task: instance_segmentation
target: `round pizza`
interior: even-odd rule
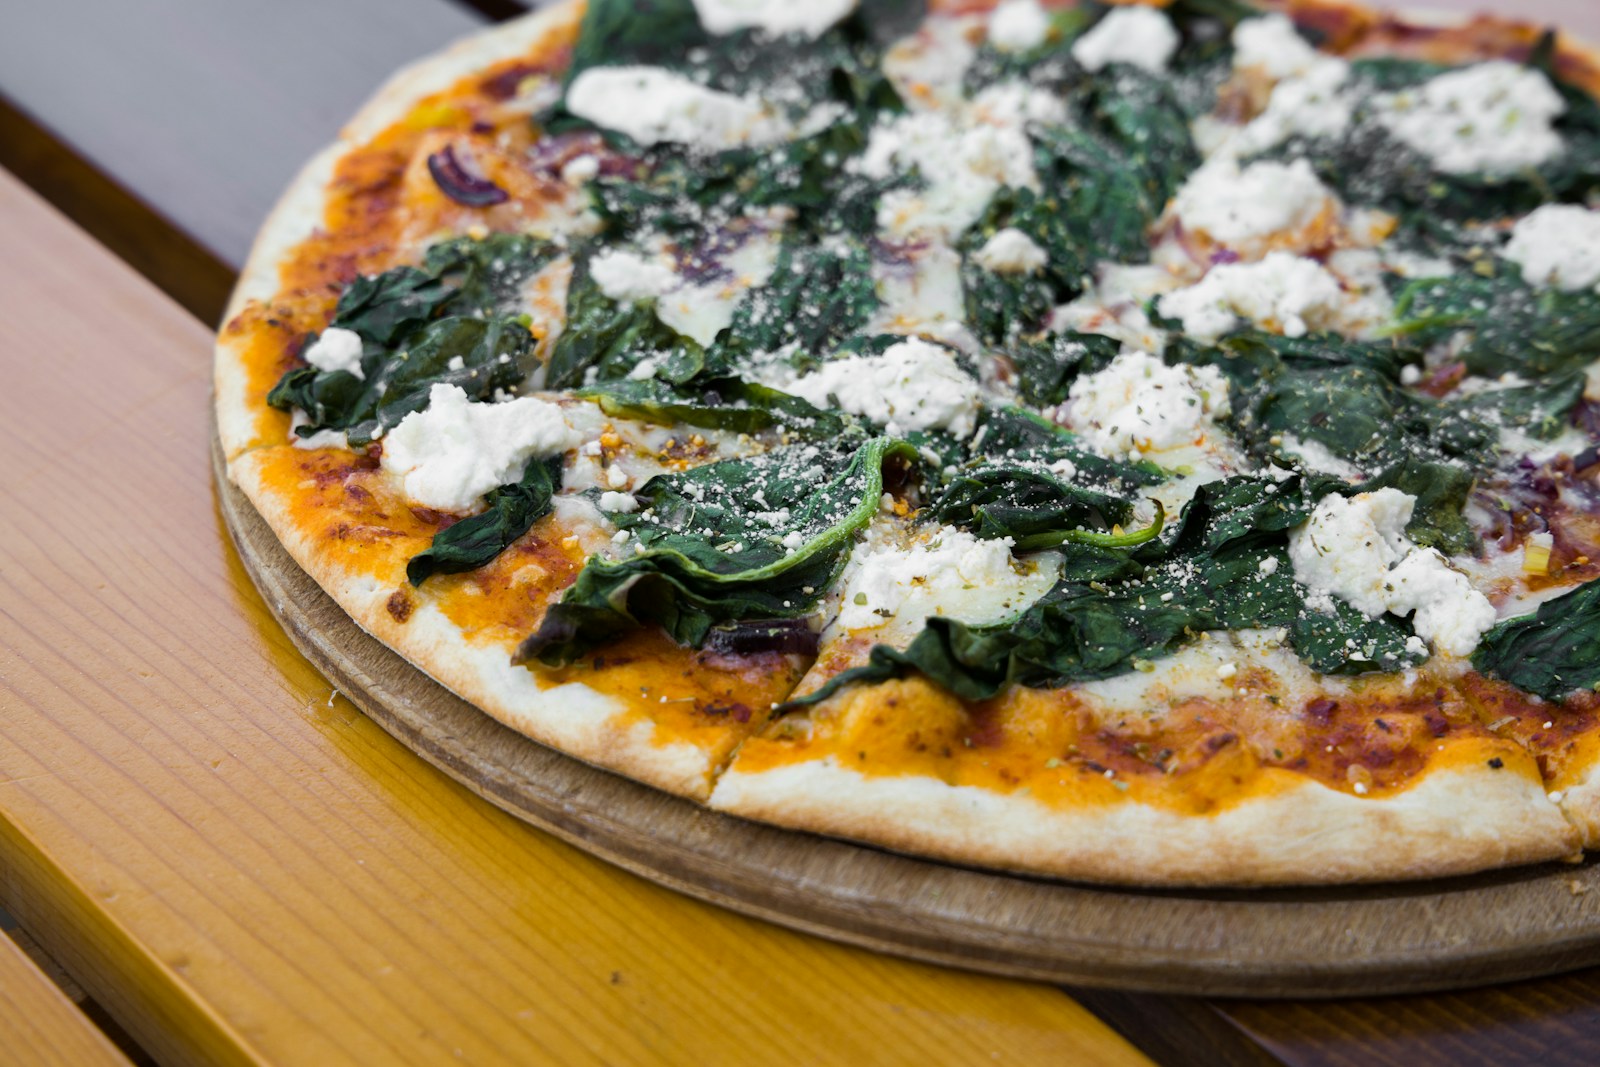
[[[1331,0],[1063,4],[1042,0],[571,0],[478,36],[398,74],[298,178],[262,230],[217,343],[215,419],[228,471],[293,557],[364,629],[505,726],[579,759],[734,815],[971,865],[1106,883],[1260,885],[1416,878],[1580,856],[1600,839],[1600,203],[1600,65],[1559,33],[1500,20],[1407,20]]]

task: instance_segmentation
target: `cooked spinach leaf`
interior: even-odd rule
[[[1361,484],[1362,492],[1391,486],[1416,498],[1412,519],[1406,529],[1407,536],[1420,545],[1436,548],[1450,556],[1474,552],[1479,548],[1479,538],[1463,514],[1475,482],[1474,474],[1457,465],[1412,458],[1394,464]]]
[[[562,458],[531,459],[518,482],[499,487],[485,496],[485,511],[458,521],[436,534],[429,547],[412,558],[407,564],[407,577],[414,587],[435,574],[463,572],[476,569],[489,563],[532,527],[533,523],[551,510],[554,492],[561,482]]]
[[[851,439],[842,448],[819,445],[791,446],[749,459],[728,460],[649,480],[636,494],[641,511],[611,516],[637,547],[634,555],[619,559],[591,558],[560,602],[551,606],[541,626],[519,649],[518,660],[564,664],[639,626],[659,625],[678,643],[698,647],[715,624],[737,620],[797,618],[810,612],[840,571],[852,539],[879,508],[887,466],[914,464],[917,456],[912,446],[886,438]]]
[[[1568,374],[1586,367],[1600,348],[1600,294],[1587,290],[1571,292],[1530,287],[1513,265],[1502,263],[1492,275],[1464,274],[1415,281],[1404,288],[1396,301],[1396,332],[1426,346],[1446,341],[1459,334],[1463,339],[1459,357],[1472,373],[1495,377],[1511,371],[1533,378]]]
[[[588,256],[580,256],[568,287],[565,325],[552,348],[546,367],[546,382],[550,388],[571,388],[591,382],[624,378],[648,357],[656,361],[655,375],[667,381],[680,383],[692,379],[705,368],[705,351],[698,343],[677,333],[657,317],[653,300],[624,303],[607,296],[593,277]]]
[[[400,422],[408,414],[425,408],[433,384],[458,385],[473,399],[487,400],[498,390],[515,391],[531,368],[532,337],[519,320],[508,318],[453,317],[435,320],[400,336],[398,351],[370,350],[363,362],[368,368],[364,381],[345,371],[323,372],[308,366],[289,371],[268,394],[268,404],[281,409],[300,408],[310,421],[298,431],[304,436],[325,429],[345,430],[352,446],[363,446]]]
[[[1591,582],[1540,605],[1537,611],[1500,622],[1485,635],[1471,661],[1478,669],[1551,701],[1560,701],[1578,690],[1600,688],[1600,582]]]
[[[429,388],[438,383],[459,385],[474,399],[487,399],[498,389],[514,391],[531,369],[532,337],[519,319],[511,315],[520,285],[557,256],[559,250],[549,242],[526,236],[499,234],[480,240],[461,238],[435,245],[426,254],[421,267],[400,266],[375,276],[356,277],[340,297],[330,326],[355,331],[363,341],[362,379],[346,371],[324,372],[308,365],[288,371],[268,394],[267,403],[282,410],[300,408],[309,420],[299,431],[303,437],[324,429],[346,430],[351,443],[360,447],[409,413],[425,407]]]
[[[685,387],[657,379],[611,381],[577,390],[576,395],[594,400],[607,415],[665,425],[684,424],[739,433],[751,433],[779,426],[805,437],[836,437],[845,431],[847,420],[830,410],[822,410],[793,395],[737,378],[707,378]]]

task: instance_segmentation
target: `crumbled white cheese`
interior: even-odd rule
[[[1276,573],[1280,564],[1279,559],[1275,556],[1266,556],[1258,563],[1258,570],[1261,574],[1270,576]]]
[[[1600,282],[1600,213],[1578,205],[1560,204],[1540,207],[1517,222],[1503,255],[1521,267],[1524,277],[1530,284],[1571,291],[1593,287]]]
[[[980,248],[973,255],[974,261],[984,269],[1001,274],[1035,274],[1048,263],[1048,254],[1025,233],[1019,229],[1008,227],[997,232]]]
[[[1517,63],[1497,59],[1442,74],[1419,86],[1374,98],[1377,120],[1399,140],[1429,157],[1435,168],[1443,173],[1504,175],[1544,163],[1563,151],[1563,142],[1552,123],[1565,109],[1564,100],[1541,72]]]
[[[1163,72],[1180,43],[1179,34],[1165,14],[1151,7],[1129,6],[1114,8],[1072,45],[1072,55],[1087,71],[1098,71],[1111,63],[1126,63],[1154,73]]]
[[[345,371],[362,380],[365,376],[361,364],[363,346],[360,336],[354,331],[337,327],[328,327],[302,354],[304,361],[323,372]]]
[[[979,410],[980,384],[960,368],[950,350],[913,337],[893,345],[878,357],[854,356],[824,364],[821,368],[786,385],[787,391],[821,407],[834,406],[885,426],[891,435],[921,429],[943,429],[962,439],[973,434]]]
[[[1224,148],[1243,156],[1261,153],[1293,137],[1316,138],[1338,136],[1350,127],[1353,116],[1353,105],[1343,90],[1349,75],[1349,64],[1335,57],[1319,56],[1304,74],[1284,79],[1275,87],[1264,111],[1234,136]]]
[[[1195,172],[1178,192],[1173,208],[1184,228],[1209,235],[1213,240],[1230,246],[1305,227],[1330,207],[1333,198],[1306,160],[1299,159],[1287,164],[1266,161],[1253,163],[1241,170],[1236,160],[1226,156],[1208,163]]]
[[[530,457],[557,455],[577,446],[583,436],[567,422],[560,406],[529,396],[502,403],[476,403],[459,386],[436,384],[430,390],[428,408],[408,415],[385,436],[381,468],[400,479],[406,496],[417,505],[444,511],[464,512],[476,509],[485,493],[501,485],[517,481]]]
[[[1050,28],[1050,17],[1036,0],[1004,0],[991,14],[988,30],[988,42],[1000,51],[1021,52],[1032,50],[1045,42]]]
[[[637,510],[639,506],[638,501],[632,494],[614,491],[604,491],[599,498],[599,506],[602,511],[610,513],[631,513]]]
[[[984,540],[949,526],[932,530],[922,541],[904,547],[888,538],[870,535],[855,548],[842,577],[839,614],[834,625],[849,631],[881,627],[895,619],[920,629],[925,618],[941,614],[972,623],[995,621],[1030,604],[1051,587],[1059,567],[1019,564],[1011,558],[1012,539]]]
[[[1256,69],[1275,79],[1305,74],[1319,60],[1320,54],[1296,29],[1294,23],[1284,15],[1274,13],[1262,17],[1243,20],[1233,29],[1232,40],[1234,49],[1233,66],[1239,70]]]
[[[1231,662],[1227,662],[1219,665],[1216,669],[1216,673],[1219,680],[1224,681],[1229,681],[1237,675],[1238,671],[1237,665]]]
[[[709,89],[680,74],[656,67],[619,66],[587,68],[572,83],[565,98],[568,110],[604,128],[620,132],[644,146],[675,142],[714,152],[740,146],[770,144],[787,139],[800,131],[760,100]],[[830,116],[819,113],[803,124],[808,128],[816,121],[825,125]]]
[[[1465,574],[1453,569],[1437,550],[1419,548],[1404,534],[1415,507],[1415,497],[1390,487],[1348,498],[1334,493],[1321,500],[1306,523],[1290,533],[1290,556],[1297,580],[1311,591],[1306,603],[1316,610],[1332,611],[1331,597],[1337,597],[1372,619],[1385,612],[1412,616],[1413,629],[1438,651],[1457,656],[1470,655],[1481,637],[1496,621],[1496,610]]]
[[[1066,415],[1069,425],[1098,453],[1112,457],[1149,453],[1200,442],[1214,426],[1214,417],[1228,409],[1228,383],[1216,368],[1186,365],[1169,366],[1146,352],[1121,353],[1104,370],[1078,378],[1070,389]]]
[[[724,35],[747,29],[754,29],[768,35],[799,34],[812,39],[819,37],[853,11],[857,5],[856,0],[734,0],[692,0],[701,24],[708,33]]]
[[[927,185],[922,189],[896,189],[880,198],[878,228],[897,237],[921,234],[950,238],[958,235],[979,218],[993,196],[1001,187],[1038,188],[1032,145],[1022,128],[982,122],[967,123],[962,115],[943,112],[922,112],[903,115],[873,127],[865,153],[851,161],[851,168],[874,180],[915,171]]]
[[[624,249],[607,249],[594,257],[589,264],[590,275],[603,293],[611,299],[627,303],[655,299],[676,288],[679,283],[677,275],[664,263]]]
[[[1317,261],[1275,251],[1258,262],[1226,264],[1215,267],[1197,284],[1162,296],[1157,306],[1163,316],[1182,320],[1185,333],[1199,340],[1212,341],[1236,327],[1243,318],[1290,337],[1302,336],[1313,329],[1334,327],[1339,319],[1344,292],[1338,279]]]

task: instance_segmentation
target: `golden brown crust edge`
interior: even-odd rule
[[[735,764],[718,780],[710,806],[745,817],[961,863],[1098,883],[1161,886],[1256,886],[1391,881],[1443,876],[1568,857],[1580,850],[1580,837],[1534,776],[1449,767],[1427,775],[1403,792],[1384,798],[1359,798],[1304,779],[1286,780],[1283,789],[1201,817],[1127,800],[1063,810],[1024,796],[949,784],[927,776],[868,776],[825,758],[749,774]]]

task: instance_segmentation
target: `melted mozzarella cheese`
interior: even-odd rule
[[[871,526],[848,560],[837,595],[839,613],[827,632],[830,637],[841,631],[877,630],[873,637],[892,642],[915,635],[928,617],[943,616],[974,624],[998,621],[1027,607],[1053,586],[1059,573],[1059,558],[1049,553],[1026,562],[1013,559],[1011,539],[984,540],[951,526],[922,530],[912,537],[897,527],[881,523]]]

